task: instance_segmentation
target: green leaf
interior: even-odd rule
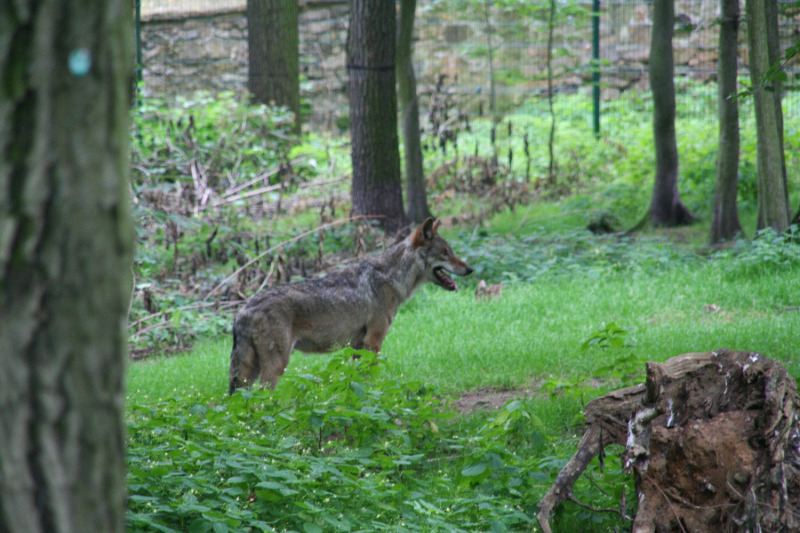
[[[190,413],[200,418],[205,418],[208,408],[206,405],[199,404],[195,404],[190,408]]]
[[[180,328],[182,319],[182,311],[179,309],[175,309],[171,314],[171,320],[172,326],[176,329]]]
[[[305,522],[303,525],[303,531],[306,533],[323,533],[323,531],[320,527],[315,524],[309,522]]]
[[[533,430],[530,435],[531,447],[536,450],[543,448],[545,443],[545,435],[541,431],[537,430]]]
[[[226,523],[222,522],[214,522],[213,525],[213,529],[214,533],[227,533],[231,530],[230,529]]]
[[[293,495],[298,493],[298,491],[290,488],[282,483],[271,481],[263,481],[256,484],[256,487],[271,490],[279,493],[284,496],[288,496]]]
[[[507,527],[504,523],[500,521],[495,519],[490,521],[491,527],[491,533],[504,533],[508,531]]]
[[[358,399],[363,400],[367,395],[365,388],[360,383],[356,382],[351,382],[350,385],[351,390],[352,390]]]
[[[484,462],[480,462],[464,468],[461,472],[462,476],[469,478],[481,476],[487,469],[488,465]]]
[[[323,427],[324,423],[323,417],[315,414],[311,414],[308,419],[309,426],[314,430],[318,430]]]
[[[209,533],[212,529],[212,523],[204,518],[198,518],[191,523],[189,527],[189,533]]]

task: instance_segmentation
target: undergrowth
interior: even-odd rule
[[[655,354],[675,355],[668,342],[696,344],[694,323],[705,322],[730,331],[741,317],[743,324],[764,323],[765,317],[780,316],[781,327],[793,328],[793,280],[800,265],[800,246],[768,229],[753,240],[701,255],[655,238],[634,242],[568,235],[562,240],[532,232],[526,238],[541,241],[500,251],[480,245],[474,253],[492,254],[502,269],[518,270],[523,263],[550,265],[523,278],[497,303],[469,304],[470,320],[461,320],[448,303],[442,313],[485,344],[477,353],[489,355],[492,372],[503,369],[510,350],[499,339],[514,329],[513,316],[493,315],[498,305],[517,307],[524,298],[530,303],[516,312],[537,314],[517,326],[528,332],[513,342],[547,341],[548,347],[530,348],[523,357],[571,368],[565,373],[543,371],[534,394],[522,392],[497,411],[461,412],[436,383],[454,379],[459,365],[435,359],[441,326],[452,334],[454,326],[433,324],[416,299],[401,311],[394,329],[385,346],[395,363],[365,351],[353,362],[349,349],[318,361],[312,369],[290,368],[275,391],[240,391],[230,397],[223,396],[225,351],[205,356],[214,360],[212,387],[145,396],[133,389],[128,409],[130,509],[127,528],[134,531],[534,531],[537,503],[574,450],[581,431],[581,406],[606,390],[641,382],[643,363]],[[595,508],[618,508],[625,493],[625,514],[635,513],[632,483],[611,451],[602,466],[595,461],[574,489],[576,499]],[[553,516],[555,531],[608,531],[625,526],[619,515],[593,512],[567,503]],[[415,364],[397,343],[397,335],[427,346],[427,355],[445,376],[410,376],[395,366]],[[594,291],[629,290],[632,298],[648,287],[657,292],[682,280],[686,286],[653,295],[640,311],[613,309],[626,298],[599,299]],[[561,297],[577,298],[593,284],[589,305],[576,301],[557,309],[536,309],[557,296],[541,289],[543,283],[561,288]],[[410,318],[428,323],[434,337],[413,336]],[[584,309],[562,327],[551,321],[554,315],[576,309]],[[199,363],[170,378],[176,383],[185,382],[203,367]],[[765,334],[752,330],[746,345],[762,344],[751,339]],[[687,308],[686,292],[701,292]],[[492,323],[491,334],[471,328]],[[630,314],[644,311],[647,315],[630,323]],[[516,363],[507,372],[529,372]],[[156,364],[146,372],[159,372]]]
[[[422,383],[401,381],[384,376],[385,361],[368,352],[360,352],[361,358],[352,362],[350,350],[328,358],[327,363],[317,374],[286,376],[274,392],[242,391],[223,399],[207,395],[164,399],[150,405],[129,406],[129,531],[421,531],[508,531],[528,528],[538,500],[565,462],[561,454],[554,453],[562,443],[551,442],[550,430],[528,402],[516,399],[489,416],[455,420],[452,404]],[[623,481],[613,459],[606,466],[606,483]],[[582,485],[578,493],[591,502],[620,496],[597,494]]]

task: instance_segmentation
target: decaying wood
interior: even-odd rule
[[[628,423],[644,395],[645,385],[638,385],[633,387],[613,391],[588,403],[585,409],[587,429],[578,446],[578,450],[561,471],[548,492],[540,502],[537,517],[544,533],[551,533],[548,518],[554,508],[566,500],[572,498],[572,489],[576,481],[594,458],[608,445],[615,443],[624,444],[626,439]]]
[[[705,531],[800,531],[800,402],[795,381],[781,365],[756,353],[721,350],[716,352],[684,354],[662,363],[648,363],[646,384],[615,391],[592,401],[586,407],[587,428],[576,453],[563,469],[539,506],[538,520],[545,533],[550,533],[549,517],[554,508],[572,496],[573,485],[592,459],[613,443],[625,445],[624,466],[634,474],[639,504],[632,528],[633,533]]]

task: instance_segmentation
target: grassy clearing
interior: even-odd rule
[[[530,531],[537,502],[574,449],[581,428],[583,403],[603,392],[640,381],[646,360],[662,360],[680,353],[721,348],[755,350],[783,362],[794,376],[800,375],[800,359],[796,352],[800,322],[800,253],[795,245],[771,233],[725,250],[699,254],[689,246],[654,235],[633,239],[594,236],[565,223],[569,216],[552,218],[557,227],[532,226],[510,236],[508,232],[525,225],[525,212],[504,215],[485,231],[452,231],[449,237],[458,253],[466,257],[486,280],[505,283],[501,298],[479,303],[472,294],[477,279],[463,280],[458,294],[426,287],[399,312],[376,366],[369,357],[354,365],[346,351],[332,355],[294,354],[286,375],[275,392],[257,391],[226,397],[229,337],[206,339],[186,354],[132,364],[128,376],[131,508],[130,531],[240,531]],[[602,475],[595,464],[575,489],[579,500],[601,507],[617,507],[621,492],[633,489],[611,453]],[[446,398],[484,388],[517,390],[517,398],[501,409],[454,416]],[[598,516],[566,504],[553,519],[558,531],[605,531],[624,526],[617,516]],[[617,345],[580,347],[595,334],[612,331],[612,323],[626,330]],[[553,206],[545,206],[537,217],[554,215]]]
[[[136,181],[139,245],[135,266],[137,290],[132,309],[133,345],[142,351],[194,344],[190,352],[132,363],[127,374],[129,531],[393,531],[531,531],[538,502],[574,450],[582,428],[582,405],[605,391],[642,380],[645,361],[719,348],[755,350],[784,363],[793,375],[800,376],[800,310],[800,247],[770,232],[721,250],[706,250],[708,223],[675,230],[659,230],[635,237],[595,236],[583,229],[592,217],[611,213],[621,227],[629,227],[642,217],[651,193],[652,165],[651,131],[646,98],[631,109],[611,102],[602,140],[588,132],[585,109],[570,95],[558,104],[557,152],[559,176],[550,201],[538,201],[489,216],[492,198],[468,187],[479,169],[464,162],[476,146],[487,159],[489,121],[478,121],[459,135],[461,161],[454,161],[454,149],[426,153],[427,169],[451,168],[428,193],[437,214],[468,213],[481,223],[445,229],[454,250],[477,269],[455,295],[427,286],[400,310],[377,361],[369,355],[353,364],[346,350],[332,355],[294,354],[286,375],[275,391],[247,391],[226,397],[232,305],[197,307],[223,279],[266,248],[320,225],[322,200],[338,218],[349,210],[344,193],[349,158],[342,140],[304,139],[297,145],[264,134],[283,123],[281,116],[239,105],[230,96],[193,102],[194,130],[180,129],[187,110],[158,106],[137,118]],[[276,166],[281,158],[299,159],[281,211],[275,209],[282,192],[194,216],[185,170],[195,160],[213,163],[207,171],[212,199]],[[678,117],[683,199],[697,215],[707,218],[714,171],[716,131],[701,117]],[[497,145],[501,161],[513,150],[513,163],[491,179],[520,183],[527,164],[545,169],[549,120],[533,102],[507,118],[517,135],[500,126]],[[632,514],[636,496],[614,453],[608,454],[604,473],[594,463],[575,487],[576,498],[595,507],[616,508],[624,491]],[[593,514],[567,503],[554,516],[555,531],[607,532],[626,528],[619,516]],[[742,223],[751,238],[755,220],[754,137],[744,134],[739,201]],[[497,389],[511,392],[502,408],[461,414],[451,399],[472,392],[490,394]],[[277,258],[273,255],[238,275],[222,304],[256,290]],[[343,226],[327,230],[323,245],[326,259],[352,255],[354,228]],[[313,235],[284,249],[285,262],[314,259],[320,243]],[[797,182],[799,131],[786,130],[790,190],[798,191]],[[479,303],[472,295],[478,279],[505,284],[500,299]],[[531,133],[530,153],[525,155],[519,135]],[[324,187],[299,188],[316,180],[330,183]],[[753,130],[746,103],[743,128]]]
[[[580,346],[593,332],[612,322],[630,330],[627,353],[639,360],[662,360],[680,353],[723,348],[760,351],[771,358],[784,362],[794,375],[800,375],[800,362],[794,360],[800,325],[800,312],[791,308],[800,305],[800,278],[795,271],[740,275],[725,269],[733,266],[729,261],[708,259],[692,265],[659,270],[603,274],[574,272],[559,277],[505,287],[501,298],[487,302],[475,301],[470,284],[454,295],[427,286],[409,303],[402,307],[382,349],[391,374],[399,379],[420,380],[443,392],[458,392],[486,386],[521,388],[538,384],[547,379],[574,380],[590,375],[594,369],[613,363],[614,351],[580,351]],[[134,364],[130,371],[130,393],[135,401],[142,394],[158,398],[199,390],[225,392],[230,341],[228,337],[201,342],[190,354]],[[287,372],[298,374],[314,371],[326,362],[326,356],[294,354]]]

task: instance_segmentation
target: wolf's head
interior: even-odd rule
[[[416,254],[424,261],[426,281],[430,281],[450,291],[457,291],[458,287],[456,282],[448,276],[447,272],[461,276],[466,276],[473,272],[473,268],[455,256],[450,246],[437,232],[440,221],[428,217],[415,231],[410,237],[412,246]]]

